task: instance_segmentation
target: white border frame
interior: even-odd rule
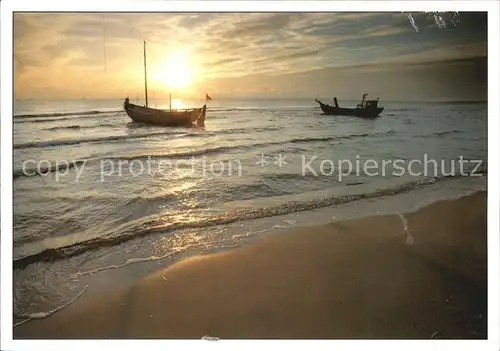
[[[75,2],[64,0],[45,2],[38,0],[2,0],[1,5],[1,119],[1,160],[1,256],[1,327],[0,331],[1,349],[54,350],[80,349],[84,350],[113,346],[121,349],[142,348],[164,350],[168,347],[183,347],[190,346],[231,350],[267,347],[272,350],[279,346],[286,346],[291,349],[330,350],[334,348],[352,349],[409,350],[433,349],[468,350],[475,348],[498,351],[500,347],[499,336],[499,299],[500,295],[499,284],[499,212],[499,150],[499,105],[498,101],[499,85],[499,1],[494,1],[356,1],[238,1],[173,1],[87,0],[83,2]],[[13,194],[12,161],[12,121],[13,85],[12,58],[13,40],[12,25],[13,11],[99,12],[104,11],[127,12],[233,12],[237,11],[258,12],[390,11],[395,12],[439,11],[488,11],[488,167],[489,179],[493,179],[488,185],[488,340],[473,341],[415,340],[374,341],[364,340],[349,341],[317,340],[306,341],[300,340],[245,341],[225,340],[214,342],[199,340],[173,340],[169,341],[137,340],[55,340],[12,340],[12,263],[13,219],[12,200]]]

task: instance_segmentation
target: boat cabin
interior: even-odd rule
[[[379,98],[378,98],[375,100],[365,100],[368,94],[363,94],[363,96],[360,104],[357,105],[357,108],[363,108],[361,109],[370,108],[377,108],[378,106]]]
[[[377,108],[378,106],[379,99],[375,100],[366,100],[362,106],[359,107],[363,108]]]

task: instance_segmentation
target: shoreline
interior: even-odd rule
[[[80,304],[78,302],[44,319],[33,320],[14,328],[14,338],[200,338],[206,335],[222,338],[415,338],[486,338],[486,267],[486,191],[479,192],[454,200],[442,200],[404,215],[381,215],[334,222],[324,225],[290,228],[286,233],[264,237],[242,247],[222,252],[185,259],[155,273],[124,289],[107,293]]]

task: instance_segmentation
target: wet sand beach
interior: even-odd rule
[[[455,200],[440,201],[409,214],[377,216],[331,223],[326,225],[294,228],[283,234],[267,236],[253,243],[234,250],[183,260],[123,289],[85,301],[75,303],[44,319],[33,320],[14,328],[14,338],[201,338],[206,335],[225,339],[244,338],[328,339],[337,338],[487,338],[487,261],[486,192],[480,192]]]

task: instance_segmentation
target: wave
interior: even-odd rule
[[[110,141],[123,140],[130,139],[147,138],[152,136],[169,135],[175,135],[184,134],[186,133],[178,132],[168,131],[166,132],[160,132],[144,134],[121,135],[104,137],[100,137],[81,139],[68,139],[52,140],[41,142],[33,142],[18,144],[14,145],[14,149],[39,148],[58,146],[69,145],[77,145],[83,143]]]
[[[87,129],[101,127],[113,127],[117,124],[103,123],[102,124],[98,124],[89,126],[73,125],[67,126],[61,126],[48,128],[44,128],[44,130],[53,130],[51,131],[57,130],[76,129]]]
[[[45,123],[65,121],[72,121],[80,119],[91,119],[94,115],[76,115],[71,117],[61,117],[29,118],[21,118],[13,120],[15,124],[22,123]],[[120,111],[116,112],[109,112],[110,117],[115,117],[120,115]],[[103,112],[100,117],[101,118],[108,117],[108,112]]]
[[[183,134],[180,132],[166,131],[139,135],[126,135],[101,137],[82,139],[73,139],[51,140],[40,142],[30,142],[13,145],[15,149],[36,148],[41,148],[68,145],[77,145],[83,143],[120,140],[142,138],[153,136],[172,134]],[[270,126],[268,127],[257,127],[249,129],[245,128],[239,128],[217,131],[219,132],[203,133],[183,133],[190,136],[213,136],[219,134],[231,134],[257,132],[262,132],[279,130],[282,128],[278,126]],[[362,134],[355,134],[343,136],[339,136],[312,138],[302,138],[292,139],[286,142],[294,143],[316,142],[322,142],[345,139],[350,139],[377,135],[377,133],[373,134],[364,133]],[[114,126],[111,124],[106,123],[93,126],[78,126],[80,125],[62,126],[45,129],[47,130],[69,129],[90,128],[94,128],[100,126]],[[381,134],[394,133],[394,130],[390,130]],[[281,144],[282,142],[277,142]]]
[[[224,146],[220,146],[222,147],[217,147],[205,149],[186,152],[179,152],[160,154],[140,154],[125,156],[117,156],[105,158],[107,160],[122,160],[129,161],[139,159],[161,159],[176,158],[180,159],[192,157],[196,156],[200,156],[222,152],[237,148],[239,147]]]
[[[126,160],[145,159],[150,158],[154,159],[163,158],[187,158],[196,156],[200,156],[234,150],[243,149],[247,149],[266,146],[281,145],[291,143],[303,143],[323,141],[329,141],[354,138],[359,137],[369,136],[369,134],[361,134],[357,135],[335,137],[315,138],[290,139],[286,140],[271,142],[246,144],[233,146],[223,146],[185,152],[179,152],[160,154],[140,154],[125,156],[120,156],[104,158],[102,159],[117,160]],[[196,136],[196,134],[189,134],[189,136]]]
[[[34,118],[18,120],[14,120],[15,125],[16,124],[25,123],[51,123],[65,121],[72,121],[80,119],[89,119],[92,117],[86,116],[76,116],[70,118],[66,117],[62,117],[40,118]],[[101,116],[101,118],[108,117],[116,117],[120,115],[118,114],[113,114],[115,115],[107,116]]]
[[[14,120],[14,123],[39,122],[43,122],[63,120],[98,115],[124,113],[124,110],[120,109],[114,110],[96,110],[72,112],[61,112],[41,113],[19,114],[13,116]],[[267,107],[220,107],[208,108],[208,111],[213,112],[254,112],[258,111],[267,112],[297,112],[297,108],[300,111],[314,110],[319,107],[313,107],[299,106],[295,109],[283,106],[282,108],[274,106],[269,106]],[[223,116],[214,116],[217,118],[226,118]],[[58,117],[66,117],[64,118],[56,118]]]
[[[343,136],[325,137],[311,138],[307,138],[293,139],[289,142],[294,143],[315,142],[323,142],[336,140],[349,139],[359,138],[363,137],[372,136],[376,134],[373,134],[364,133],[362,134],[354,134]]]
[[[99,157],[62,163],[56,163],[41,169],[35,167],[15,170],[12,177],[15,179],[23,177],[38,176],[43,176],[49,173],[73,168],[82,164],[86,165],[93,162],[97,162],[106,160],[117,161],[129,161],[145,159],[183,159],[198,156],[206,155],[223,152],[235,148],[233,147],[214,147],[216,148],[206,149],[188,152],[182,152],[159,154],[141,154],[125,156]]]
[[[183,134],[187,137],[205,136],[202,134],[191,133],[191,134],[180,132],[166,131],[168,132],[160,132],[144,134],[130,135],[124,135],[101,137],[82,139],[70,139],[52,140],[41,142],[30,142],[13,145],[15,149],[35,148],[39,148],[68,145],[77,145],[83,143],[110,141],[130,139],[145,138],[162,135],[176,135]],[[253,144],[249,146],[259,146],[289,143],[303,143],[319,141],[329,141],[345,139],[352,139],[358,137],[365,137],[371,135],[366,133],[364,134],[355,134],[347,136],[312,138],[299,138],[282,141],[265,143]]]
[[[32,119],[20,120],[16,120],[14,119],[13,123],[17,124],[20,123],[43,123],[56,122],[70,120],[69,118],[64,117],[61,117],[57,118],[44,118],[36,119],[38,118]]]
[[[111,114],[124,113],[124,110],[119,109],[117,110],[97,110],[74,112],[64,112],[44,113],[22,114],[13,115],[14,123],[41,122],[55,121],[72,119],[105,114]],[[262,111],[271,110],[271,108],[244,108],[229,107],[225,108],[209,108],[209,111],[218,112],[225,112],[248,111]],[[56,118],[58,117],[65,117],[63,118]]]
[[[82,139],[73,139],[51,140],[40,142],[30,142],[13,145],[15,149],[35,148],[39,148],[68,145],[77,145],[83,143],[122,140],[129,139],[146,138],[152,136],[175,134],[183,134],[187,137],[195,137],[214,136],[218,134],[235,134],[240,133],[261,132],[278,130],[282,127],[261,127],[249,129],[242,128],[223,130],[217,132],[203,133],[191,133],[175,132],[171,131],[150,133],[146,134],[128,135],[101,137]],[[47,128],[45,130],[77,129],[81,129],[101,127],[113,127],[113,124],[106,123],[102,124],[98,124],[94,126],[84,126],[76,125]],[[297,140],[293,140],[290,142],[294,142]]]
[[[360,185],[364,184],[364,182],[358,181],[354,181],[356,182],[351,182],[344,184],[347,186],[351,186]]]
[[[254,111],[271,112],[295,112],[299,111],[301,112],[310,110],[314,110],[320,107],[302,106],[268,106],[264,107],[216,107],[212,108],[208,107],[206,111],[223,112],[245,112],[250,111],[256,112]]]
[[[221,134],[230,134],[249,133],[260,132],[275,131],[280,130],[284,127],[280,126],[268,126],[264,127],[243,128],[223,129],[213,133],[212,135]]]
[[[166,233],[176,230],[192,228],[202,228],[233,223],[233,222],[278,216],[293,213],[306,211],[348,203],[356,201],[394,195],[407,192],[419,188],[430,185],[453,176],[437,176],[405,183],[401,185],[389,188],[381,189],[366,193],[349,195],[333,196],[317,200],[289,202],[275,207],[240,209],[221,216],[213,216],[196,221],[180,221],[173,215],[166,214],[138,222],[126,224],[114,232],[120,231],[120,235],[112,235],[108,233],[103,236],[70,244],[65,246],[48,248],[20,257],[15,258],[13,262],[14,269],[21,269],[32,263],[65,259],[91,250],[118,245],[127,241],[158,233]]]
[[[434,135],[438,136],[442,136],[450,134],[460,133],[462,131],[458,130],[454,129],[454,130],[439,132],[435,132]]]
[[[358,138],[376,135],[377,134],[355,134],[347,136],[312,138],[303,138],[291,139],[280,141],[248,144],[233,146],[223,146],[183,152],[179,152],[155,154],[141,154],[105,157],[99,157],[90,159],[73,161],[70,168],[74,168],[74,166],[90,162],[108,160],[118,160],[129,161],[145,159],[183,159],[208,155],[221,153],[229,151],[250,149],[253,148],[280,145],[315,142],[325,142],[337,140]],[[148,137],[158,135],[173,134],[180,138],[187,137],[198,137],[205,134],[178,134],[170,132],[161,132],[159,133],[153,133],[145,135],[125,136],[118,136],[78,140],[70,140],[54,141],[35,143],[30,143],[15,145],[15,148],[21,149],[32,147],[46,147],[64,145],[72,145],[84,142],[96,142],[114,140],[121,140]],[[23,170],[19,169],[14,171],[14,179],[22,177],[44,175],[51,172],[56,172],[67,168],[63,168],[55,166],[46,167],[41,173],[37,168],[32,168]],[[299,148],[294,148],[298,151],[305,151]]]
[[[50,117],[73,116],[99,115],[102,114],[123,112],[123,110],[111,110],[103,111],[96,110],[92,111],[72,112],[67,112],[47,113],[27,114],[23,114],[13,115],[14,119],[21,118],[31,118]]]
[[[49,173],[56,172],[67,169],[71,169],[75,167],[85,163],[87,161],[81,160],[74,161],[61,163],[57,163],[48,167],[38,168],[39,167],[30,168],[26,168],[19,170],[15,170],[13,174],[13,178],[16,179],[21,177],[38,176],[43,176]]]
[[[78,129],[83,128],[79,125],[73,125],[69,126],[65,126],[57,127],[47,128],[44,130],[53,130],[70,129]]]
[[[268,108],[255,108],[257,107],[252,108],[248,108],[240,107],[242,108],[234,107],[229,107],[223,108],[225,107],[220,107],[218,108],[208,108],[207,111],[222,112],[227,112],[246,111],[261,111],[270,109]]]

